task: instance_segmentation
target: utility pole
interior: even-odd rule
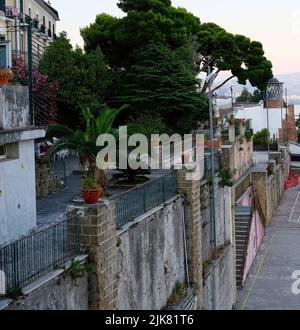
[[[268,163],[270,163],[270,133],[269,116],[269,92],[267,87],[266,94],[266,98],[267,114],[267,122],[268,138]]]
[[[233,90],[233,86],[230,87],[231,93],[231,97],[232,111],[234,114],[234,105]]]
[[[208,75],[209,79],[208,83],[209,87],[209,109],[210,125],[210,129],[211,151],[211,175],[212,183],[211,204],[211,226],[212,238],[211,242],[214,243],[215,248],[217,245],[216,221],[215,190],[215,156],[214,135],[214,123],[213,118],[214,120],[213,107],[213,102],[212,97],[213,99],[212,90],[212,79],[210,79],[211,73],[211,67],[209,64],[208,69]]]
[[[288,115],[288,91],[286,87],[285,91],[286,101],[286,113],[285,124],[286,128],[285,126],[286,136],[286,141],[287,143],[289,139],[288,136],[288,127],[287,123]]]

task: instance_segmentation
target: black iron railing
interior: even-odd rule
[[[80,254],[80,238],[79,221],[72,219],[72,229],[71,234],[69,228],[70,220],[64,220],[49,227],[17,241],[0,249],[0,272],[2,276],[2,288],[5,282],[5,293],[8,295],[16,291],[45,275],[59,266]],[[74,230],[74,223],[78,223],[77,230]]]
[[[174,171],[168,174],[129,191],[120,195],[115,198],[117,211],[117,224],[118,228],[120,228],[129,222],[133,220],[156,207],[164,203],[174,197],[178,194],[178,190],[177,175]]]

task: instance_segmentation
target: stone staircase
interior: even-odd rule
[[[251,225],[252,213],[251,207],[241,207],[236,209],[235,223],[236,255],[236,275],[237,287],[242,288],[245,265],[247,254],[247,250]]]

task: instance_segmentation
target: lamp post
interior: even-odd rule
[[[266,93],[266,97],[267,113],[267,122],[268,138],[268,165],[270,162],[270,133],[269,116],[269,92],[267,87]]]
[[[215,248],[217,245],[216,220],[216,216],[215,193],[215,157],[214,134],[214,125],[213,118],[214,120],[213,107],[213,106],[212,83],[215,77],[215,74],[212,74],[211,66],[209,64],[208,69],[208,75],[206,79],[207,84],[208,82],[209,90],[209,109],[210,129],[211,151],[211,172],[212,182],[211,205],[211,227],[212,237],[211,242],[214,243]]]

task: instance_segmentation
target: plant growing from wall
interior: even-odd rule
[[[250,142],[254,134],[253,129],[247,129],[245,133],[246,140],[249,142],[249,140]]]
[[[74,280],[77,285],[77,279],[83,278],[84,277],[86,273],[90,273],[94,271],[95,267],[93,264],[89,263],[82,263],[81,261],[74,259],[71,262],[70,270],[70,274],[73,281]]]
[[[237,172],[237,170],[236,169],[230,170],[232,169],[220,169],[219,174],[218,172],[218,176],[220,179],[220,186],[223,187],[232,187],[234,183],[234,178]]]

